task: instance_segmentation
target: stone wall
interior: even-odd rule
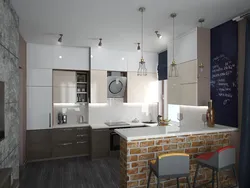
[[[17,179],[19,175],[19,170],[18,143],[19,121],[19,63],[18,57],[19,49],[18,51],[19,41],[18,22],[18,18],[15,12],[10,4],[9,0],[0,0],[0,81],[5,82],[5,139],[0,142],[0,168],[5,168],[9,167],[13,168],[13,178]]]
[[[225,133],[218,133],[195,135],[188,135],[176,137],[169,137],[150,139],[144,139],[140,140],[128,141],[121,139],[120,164],[120,174],[121,172],[120,181],[120,188],[135,187],[146,187],[148,178],[149,170],[149,162],[154,159],[160,154],[167,153],[174,153],[178,152],[183,153],[188,153],[190,156],[190,179],[192,184],[196,168],[196,164],[195,157],[200,154],[207,152],[215,151],[221,147],[230,145],[231,133],[227,132]],[[201,168],[199,171],[197,185],[211,179],[212,170],[205,168]],[[220,172],[220,186],[224,186],[230,184],[234,185],[234,180],[231,178],[227,178],[232,176],[231,171],[226,171],[224,172]],[[176,179],[171,180],[161,180],[161,187],[176,187]],[[151,177],[151,187],[156,187],[156,179],[153,174]],[[180,180],[181,182],[181,187],[187,187],[185,183],[185,178]]]

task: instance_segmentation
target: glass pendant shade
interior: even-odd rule
[[[179,75],[178,68],[176,63],[175,60],[173,60],[170,66],[169,71],[169,77],[178,77]]]
[[[139,61],[139,67],[137,73],[138,76],[147,76],[147,71],[144,59],[141,59],[140,63]]]

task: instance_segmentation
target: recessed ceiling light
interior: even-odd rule
[[[91,58],[93,58],[93,55],[91,55]]]
[[[59,56],[60,59],[62,59],[62,56]]]
[[[124,56],[123,58],[122,56],[122,60],[125,60]]]

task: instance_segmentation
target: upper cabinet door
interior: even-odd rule
[[[52,84],[52,69],[27,69],[27,86],[50,86],[51,88]]]
[[[91,103],[107,103],[107,71],[93,70],[91,72]]]
[[[64,71],[54,70],[53,73],[53,86],[56,87],[72,87],[76,88],[76,72],[74,71]]]
[[[30,69],[62,69],[83,70],[89,70],[89,48],[82,48],[70,47],[46,45],[36,44],[32,44],[28,43],[27,46],[27,67]]]
[[[99,70],[118,71],[127,71],[127,60],[128,62],[127,54],[126,52],[115,50],[110,50],[102,48],[92,48],[91,51],[91,69]]]
[[[175,60],[177,64],[193,60],[197,59],[197,29],[195,29],[190,32],[180,37],[175,39]],[[171,64],[173,59],[173,47],[171,43],[168,48],[168,64]]]
[[[55,61],[54,68],[57,69],[62,69],[81,70],[89,70],[89,48],[72,47],[68,47],[61,46],[57,47],[56,46],[55,55]]]
[[[55,60],[55,54],[56,50],[55,46],[47,45],[36,44],[32,44],[28,43],[27,46],[27,68],[30,69],[39,69],[43,68],[48,69],[52,69],[54,68]]]
[[[157,74],[155,73],[148,73],[148,75],[146,76],[137,76],[137,73],[135,72],[128,72],[128,80],[127,84],[128,92],[128,103],[145,103],[158,102],[158,85]]]
[[[51,128],[52,124],[52,87],[27,87],[27,130],[46,129],[47,129]]]

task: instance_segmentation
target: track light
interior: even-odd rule
[[[98,47],[102,47],[102,38],[99,39]]]
[[[140,51],[141,50],[140,43],[137,43],[138,47],[137,45],[137,51]]]
[[[61,43],[62,43],[62,40],[63,34],[59,34],[59,37],[58,42]]]
[[[161,33],[160,35],[158,31],[155,31],[156,34],[159,39],[163,38],[162,37]]]

